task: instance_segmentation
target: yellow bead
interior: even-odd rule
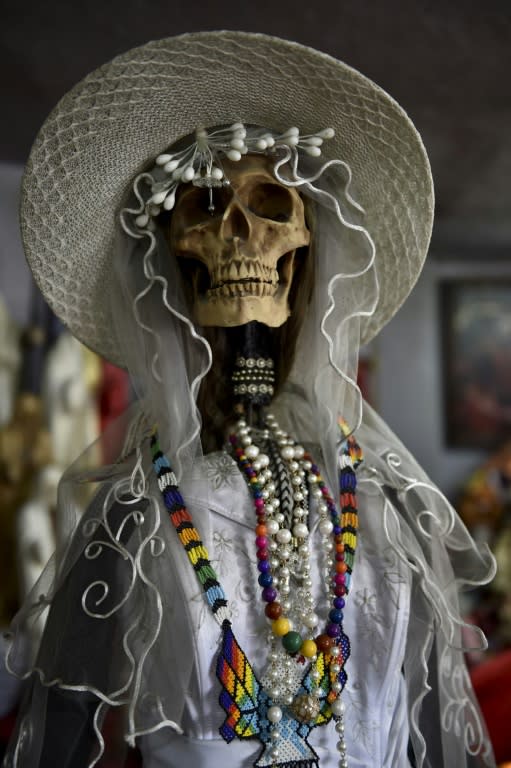
[[[317,646],[315,642],[311,639],[306,639],[303,643],[300,649],[300,653],[307,658],[311,658],[317,654]]]
[[[272,622],[272,630],[275,635],[280,637],[285,635],[289,632],[291,627],[290,623],[288,619],[284,617],[280,617]]]

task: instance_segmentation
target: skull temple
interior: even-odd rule
[[[201,325],[227,327],[238,326],[255,320],[272,327],[282,326],[290,314],[288,298],[295,271],[295,254],[297,249],[310,243],[310,234],[305,223],[304,204],[298,192],[279,183],[271,172],[272,162],[268,157],[248,154],[238,162],[223,162],[225,175],[230,182],[228,186],[214,189],[212,200],[214,208],[210,210],[209,190],[188,184],[183,186],[171,218],[169,236],[170,246],[178,258],[185,276],[191,283],[194,319]]]

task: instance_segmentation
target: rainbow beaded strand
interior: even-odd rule
[[[171,521],[186,552],[189,560],[204,591],[206,599],[216,620],[222,625],[224,621],[229,619],[227,598],[209,559],[209,554],[201,539],[179,490],[176,477],[167,458],[160,449],[156,432],[154,432],[150,441],[153,465],[157,477],[160,490]]]

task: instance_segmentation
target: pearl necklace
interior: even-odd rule
[[[257,520],[255,540],[262,600],[266,603],[265,614],[270,621],[268,667],[262,681],[272,704],[268,710],[268,718],[273,724],[270,736],[273,744],[270,754],[276,767],[280,755],[278,745],[280,735],[278,725],[282,717],[282,706],[288,706],[299,721],[308,722],[315,720],[320,710],[319,691],[313,686],[308,694],[293,695],[297,687],[296,662],[308,661],[312,664],[311,677],[317,683],[322,674],[314,667],[320,651],[328,658],[330,681],[329,705],[336,721],[340,768],[347,768],[347,759],[343,717],[344,705],[340,695],[346,681],[344,664],[349,654],[349,642],[342,629],[344,598],[347,592],[347,565],[345,561],[345,545],[340,516],[318,469],[302,446],[297,444],[280,428],[272,415],[268,413],[265,430],[252,430],[243,418],[238,421],[235,432],[229,438],[236,459],[246,478],[253,497]],[[307,484],[311,496],[317,503],[322,550],[326,554],[323,572],[326,592],[332,602],[325,633],[315,636],[319,619],[314,607],[310,561],[307,497]],[[286,528],[270,464],[270,458],[254,441],[255,437],[262,442],[272,441],[277,444],[280,455],[288,470],[293,490],[293,507],[291,524]],[[291,576],[298,583],[295,592],[291,591]]]

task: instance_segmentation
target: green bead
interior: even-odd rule
[[[295,653],[300,650],[303,641],[301,636],[298,632],[294,631],[289,631],[282,639],[282,643],[285,650],[289,653]]]

